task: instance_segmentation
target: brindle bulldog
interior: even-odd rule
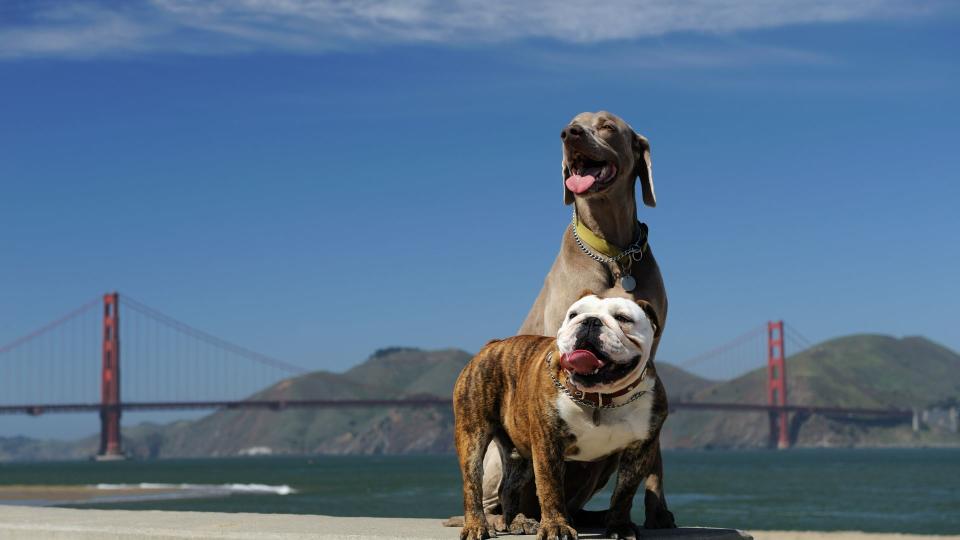
[[[641,483],[645,483],[646,527],[661,527],[674,525],[659,482],[662,475],[658,436],[667,414],[666,396],[652,361],[651,351],[659,332],[656,314],[649,303],[622,296],[599,296],[586,291],[566,312],[556,338],[525,335],[490,342],[465,366],[454,387],[455,441],[462,473],[465,515],[460,539],[471,540],[493,537],[496,529],[519,533],[536,531],[538,539],[577,538],[572,517],[606,482],[616,469],[618,475],[609,510],[604,513],[607,536],[635,539],[639,533],[630,516],[634,496]],[[504,468],[499,494],[502,513],[497,517],[498,523],[488,523],[483,506],[483,455],[490,441],[496,442]]]

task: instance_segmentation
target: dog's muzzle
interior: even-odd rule
[[[640,360],[640,354],[625,362],[615,362],[603,352],[600,336],[604,329],[603,322],[597,317],[588,317],[581,322],[577,332],[575,345],[572,351],[562,354],[559,361],[561,367],[567,371],[574,383],[584,388],[614,382],[629,374],[637,365]]]

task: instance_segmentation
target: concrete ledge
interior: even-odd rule
[[[0,540],[166,540],[185,539],[286,540],[319,539],[379,540],[388,538],[438,540],[457,540],[459,529],[442,527],[440,519],[419,519],[316,516],[273,514],[63,509],[0,505]],[[944,536],[886,533],[798,531],[757,531],[749,534],[732,529],[682,528],[672,530],[648,531],[642,536],[646,540],[812,540],[960,540],[960,535]],[[599,534],[580,534],[581,539],[602,538]]]
[[[359,518],[295,515],[232,513],[60,509],[17,506],[0,506],[0,539],[103,540],[231,539],[246,540],[348,539],[353,540],[399,538],[405,539],[454,540],[458,538],[459,529],[442,527],[440,519]],[[752,540],[752,536],[730,529],[683,528],[665,531],[653,531],[643,538],[663,538],[673,540]],[[582,534],[580,538],[600,538],[599,534]]]
[[[132,540],[223,539],[254,540],[347,539],[353,540],[398,538],[402,539],[457,540],[459,529],[442,527],[440,519],[346,518],[342,517],[266,514],[63,509],[0,505],[0,540],[105,540]],[[663,531],[648,531],[642,536],[646,540],[662,539],[675,540],[808,540],[960,540],[958,535],[947,536],[886,533],[799,531],[757,531],[750,534],[731,529],[683,528]],[[584,539],[601,538],[597,533],[579,535]]]

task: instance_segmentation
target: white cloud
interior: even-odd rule
[[[215,54],[263,50],[285,50],[311,53],[362,46],[398,43],[481,44],[537,38],[577,44],[648,38],[677,32],[724,33],[799,24],[841,22],[923,15],[941,10],[941,1],[875,0],[689,0],[685,1],[605,0],[586,2],[579,0],[193,0],[132,0],[120,3],[90,0],[64,0],[57,2],[28,2],[0,8],[0,57],[125,55],[151,51]]]

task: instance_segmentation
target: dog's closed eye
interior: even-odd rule
[[[634,323],[633,319],[626,315],[622,314],[618,314],[613,317],[617,320],[622,323]]]

